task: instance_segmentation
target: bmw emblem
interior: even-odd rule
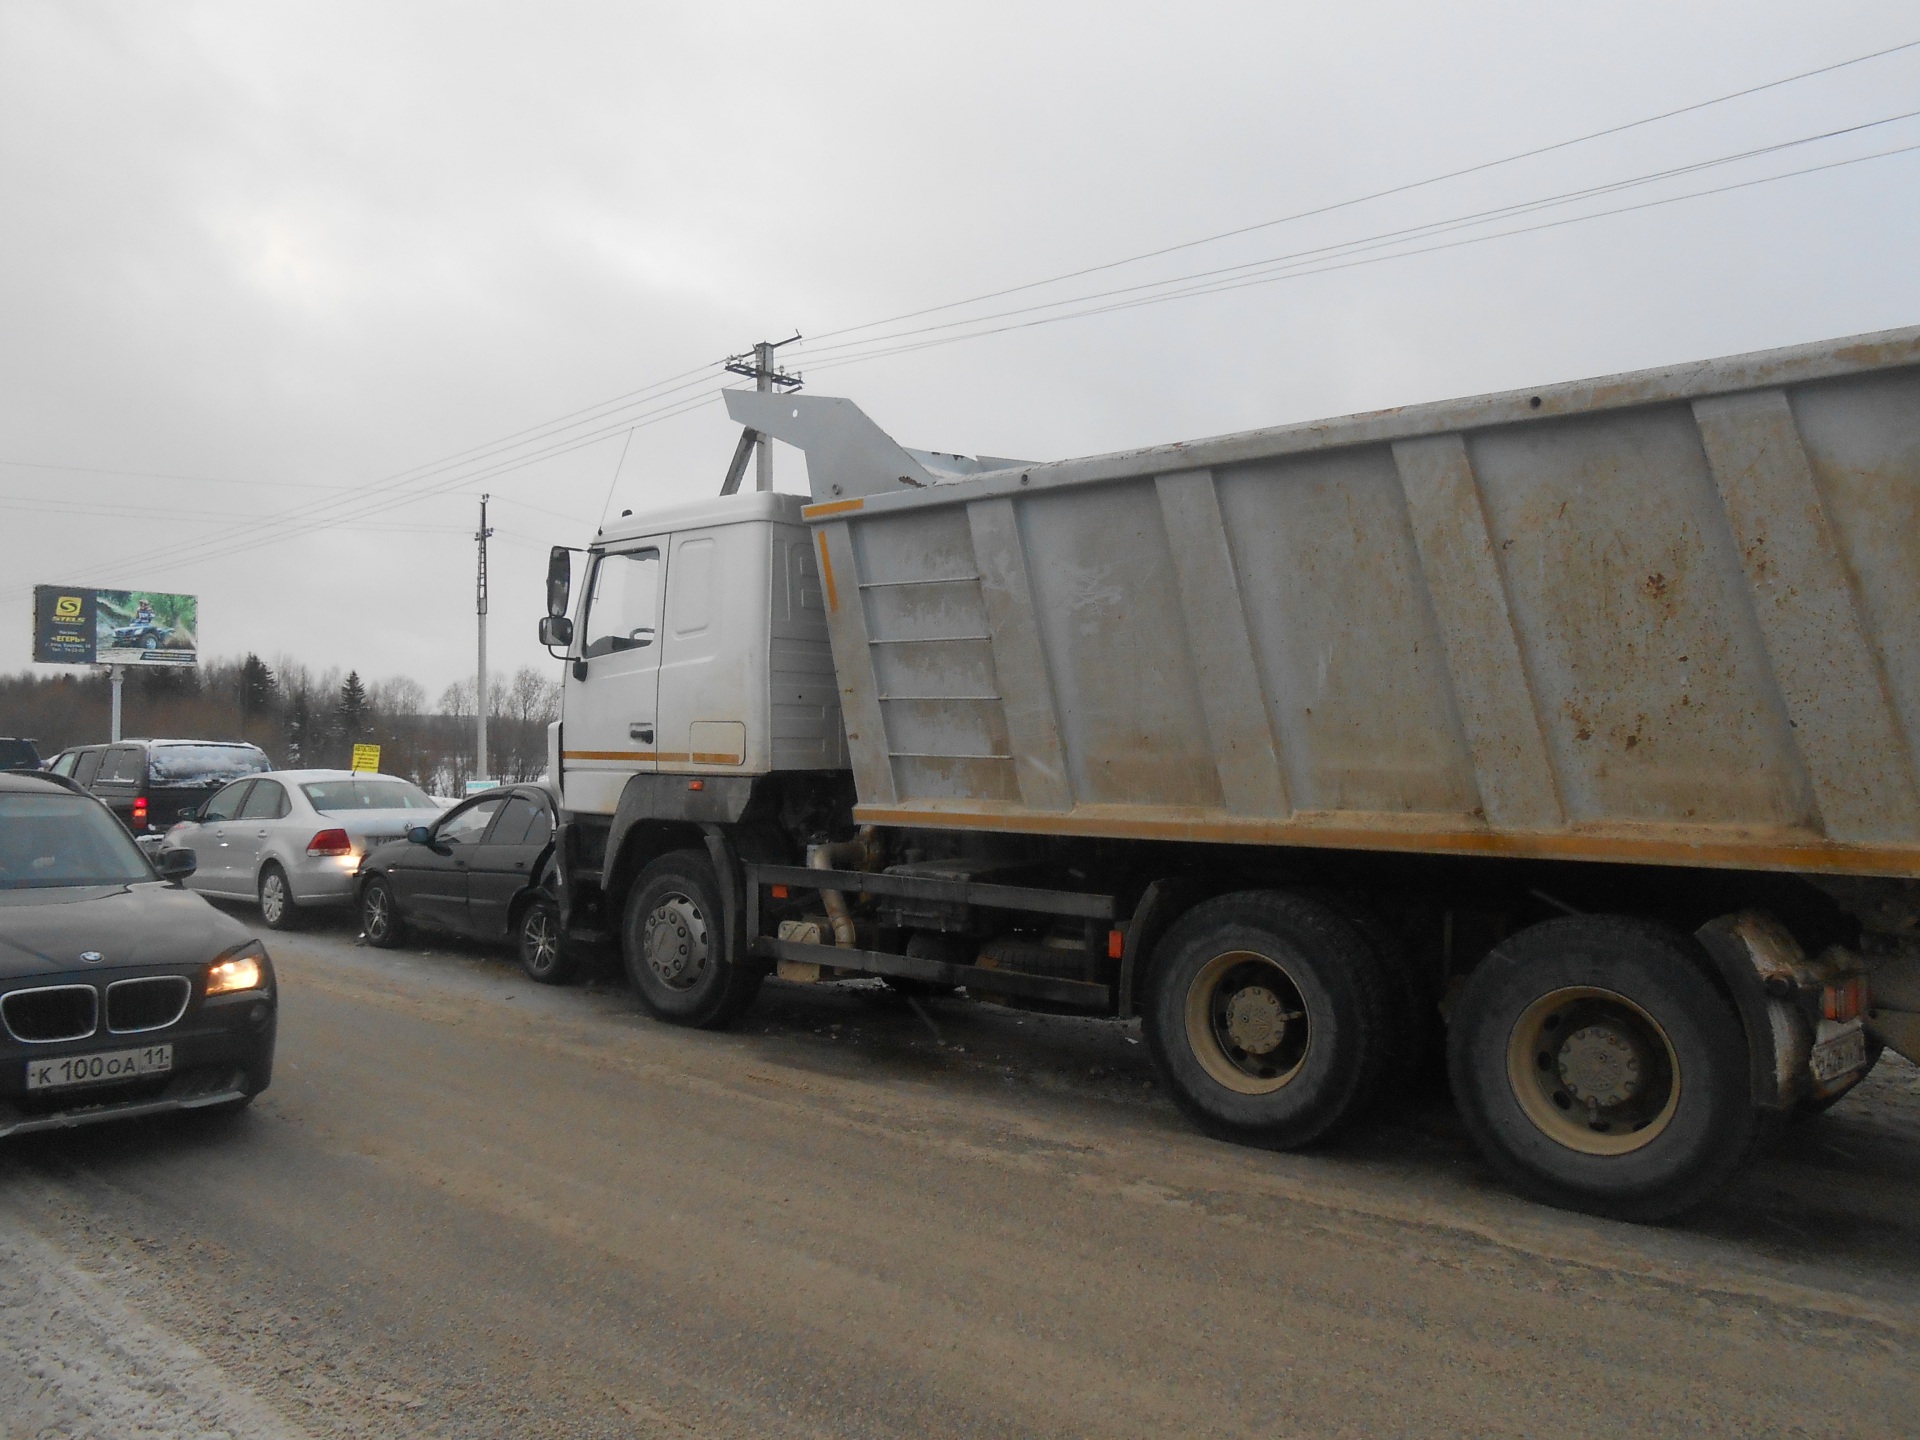
[[[103,952],[93,951],[85,951],[78,956],[83,963],[96,964],[104,960]]]

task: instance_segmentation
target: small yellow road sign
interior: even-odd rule
[[[355,772],[378,772],[380,763],[381,747],[376,744],[354,744],[352,754],[351,769]]]

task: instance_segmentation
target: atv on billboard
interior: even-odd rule
[[[35,661],[45,663],[166,666],[194,665],[197,659],[197,597],[171,593],[41,585],[35,588]]]

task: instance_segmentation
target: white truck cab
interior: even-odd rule
[[[712,497],[619,519],[596,536],[576,587],[561,720],[549,732],[549,767],[569,812],[612,816],[631,777],[642,774],[754,776],[781,770],[837,770],[848,765],[814,540],[800,519],[804,497],[770,491]]]

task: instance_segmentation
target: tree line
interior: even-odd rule
[[[367,683],[356,670],[316,672],[292,657],[279,657],[271,664],[250,653],[243,659],[204,661],[196,667],[129,669],[123,691],[122,735],[250,742],[262,747],[277,768],[348,768],[355,743],[380,744],[382,772],[406,777],[437,793],[459,795],[474,774],[476,715],[473,679],[447,686],[431,706],[421,683],[404,675]],[[110,688],[106,673],[97,670],[46,675],[26,671],[0,677],[0,735],[32,738],[46,758],[70,746],[107,741],[110,730]],[[524,666],[515,675],[490,680],[488,700],[489,762],[494,777],[511,781],[535,780],[546,772],[546,726],[559,715],[560,683]]]

